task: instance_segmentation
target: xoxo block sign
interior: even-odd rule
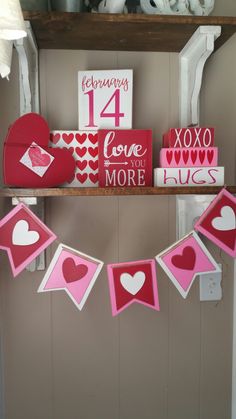
[[[98,137],[99,161],[99,186],[104,187],[123,187],[148,186],[152,186],[152,130],[98,130]]]
[[[70,183],[66,183],[62,186],[69,187],[94,187],[98,186],[98,137],[96,132],[92,131],[52,131],[50,135],[50,145],[55,148],[58,147],[69,150],[74,158],[76,166],[74,176]]]
[[[185,148],[162,148],[160,152],[160,167],[166,168],[171,167],[186,167],[217,166],[218,162],[218,147],[201,148],[203,147],[193,148],[192,147],[187,149]]]
[[[78,73],[79,105],[79,130],[97,130],[100,128],[132,128],[132,106],[133,84],[133,70],[109,70],[107,71],[84,71]]]
[[[186,147],[186,148],[193,147],[205,147],[205,148],[214,146],[214,128],[207,128],[193,127],[191,128],[171,128],[168,132],[164,134],[163,139],[163,147],[167,148],[170,147],[174,148],[179,147],[177,148]]]
[[[154,169],[154,186],[163,186],[167,187],[180,186],[220,186],[224,185],[224,167],[195,167],[189,168],[158,168]]]

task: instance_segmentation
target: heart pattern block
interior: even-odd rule
[[[43,292],[61,290],[65,291],[74,303],[76,307],[81,311],[88,297],[103,266],[103,262],[80,252],[63,244],[60,244],[56,251],[40,286],[37,292]]]
[[[15,121],[10,127],[4,143],[3,161],[4,181],[6,185],[32,188],[41,187],[52,187],[60,185],[70,181],[74,177],[75,162],[73,157],[68,150],[64,150],[49,148],[50,131],[47,123],[43,117],[35,113],[30,113],[24,115]]]
[[[23,204],[18,204],[15,208],[6,215],[0,222],[0,248],[7,252],[13,274],[13,276],[16,276],[29,264],[44,250],[56,239],[55,235],[31,210]]]
[[[179,241],[175,243],[163,252],[156,256],[156,259],[172,282],[183,297],[186,298],[197,275],[205,273],[220,272],[220,268],[196,233],[193,231]]]
[[[94,131],[52,131],[50,137],[50,145],[54,148],[68,149],[71,154],[74,158],[76,163],[75,170],[71,181],[64,185],[68,187],[98,187],[98,134]]]
[[[144,260],[142,261],[129,262],[127,263],[111,264],[107,266],[112,312],[113,316],[118,314],[134,302],[137,302],[159,311],[159,301],[156,275],[155,260]]]
[[[236,198],[224,188],[223,188],[219,194],[214,199],[206,210],[198,220],[194,227],[198,231],[203,234],[214,243],[231,256],[235,258],[236,256]]]

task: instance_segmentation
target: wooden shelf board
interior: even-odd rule
[[[223,44],[236,32],[236,17],[192,16],[176,16],[136,14],[110,14],[88,13],[48,12],[37,12],[24,12],[24,19],[30,21],[37,41],[38,47],[42,49],[68,49],[97,50],[152,51],[180,52],[199,25],[220,25],[222,28],[222,34],[215,43],[215,50]]]
[[[4,188],[0,189],[0,197],[54,197],[77,196],[128,196],[134,195],[138,196],[153,195],[186,195],[193,194],[202,195],[215,194],[219,193],[222,187],[213,187],[207,186],[205,187],[173,187],[169,188],[161,187],[148,187],[126,188],[56,188],[34,189],[8,188]],[[227,189],[230,193],[236,194],[236,186],[228,186]]]

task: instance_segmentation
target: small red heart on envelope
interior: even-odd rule
[[[48,125],[44,118],[38,114],[34,113],[30,113],[24,115],[15,121],[10,127],[4,143],[4,183],[11,186],[30,187],[53,187],[70,181],[74,175],[75,167],[75,160],[69,151],[58,148],[48,148],[50,133]],[[54,158],[49,167],[42,177],[23,165],[20,161],[22,157],[30,147],[32,143],[36,143],[40,147],[41,147]]]

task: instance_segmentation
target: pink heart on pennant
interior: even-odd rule
[[[63,140],[67,143],[65,144],[69,144],[73,141],[74,135],[73,133],[68,134],[64,133],[62,136]]]
[[[64,278],[67,283],[70,283],[75,282],[84,278],[88,271],[88,269],[87,265],[81,264],[76,265],[75,261],[71,258],[66,258],[68,259],[65,259],[62,265],[62,270]]]
[[[29,149],[29,157],[31,161],[33,167],[45,167],[49,165],[51,161],[51,159],[49,155],[44,153],[42,153],[41,149],[38,147],[37,147],[34,146]]]
[[[172,264],[176,267],[180,269],[189,270],[193,270],[195,266],[196,259],[196,255],[195,250],[190,246],[188,246],[183,249],[182,255],[174,255],[171,259]]]
[[[81,134],[77,133],[75,136],[78,143],[82,144],[86,141],[87,137],[87,134],[83,133],[85,134]]]

